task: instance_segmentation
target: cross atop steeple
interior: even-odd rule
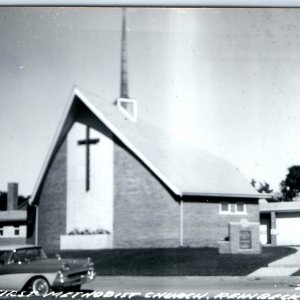
[[[115,102],[117,106],[127,119],[129,119],[134,122],[138,121],[137,120],[137,104],[136,100],[129,97],[128,88],[128,69],[127,46],[127,32],[126,11],[124,7],[122,10],[122,19],[121,42],[121,54],[120,77],[120,96]]]

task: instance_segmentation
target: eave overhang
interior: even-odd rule
[[[254,194],[240,194],[222,193],[213,193],[205,192],[201,193],[197,192],[183,192],[182,195],[184,197],[215,197],[234,198],[240,198],[259,199],[271,199],[273,195],[271,194],[264,194],[260,193]]]

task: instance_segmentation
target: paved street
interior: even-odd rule
[[[83,286],[83,289],[101,291],[112,291],[116,293],[135,292],[139,292],[143,297],[148,293],[149,297],[157,293],[167,292],[204,293],[208,292],[208,296],[213,297],[222,292],[233,293],[244,293],[250,294],[260,293],[258,294],[269,293],[272,295],[279,294],[287,294],[291,295],[298,294],[300,299],[300,291],[296,290],[297,284],[300,283],[300,277],[287,277],[265,278],[233,277],[145,277],[99,276],[93,282]]]
[[[175,300],[179,299],[202,300],[236,300],[300,300],[300,290],[295,289],[300,281],[300,277],[268,277],[263,278],[241,277],[162,277],[104,276],[98,276],[96,280],[88,284],[82,286],[81,291],[73,291],[70,295],[55,291],[47,295],[47,299],[58,299],[62,298],[71,299],[125,299],[142,300],[143,297],[150,300],[155,299],[164,299]],[[32,299],[41,300],[46,298],[41,296],[35,297],[22,297],[16,296],[18,300]],[[5,296],[0,299],[13,299],[12,296]]]

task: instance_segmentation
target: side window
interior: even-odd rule
[[[19,236],[20,234],[20,230],[19,226],[15,226],[14,229],[14,234],[15,236]]]
[[[219,213],[222,214],[245,214],[247,213],[246,208],[246,204],[242,202],[234,203],[225,202],[221,202],[220,205]]]
[[[229,203],[227,202],[222,202],[221,205],[221,212],[229,212]]]
[[[241,213],[246,212],[246,207],[245,203],[237,203],[237,210],[236,208],[237,212]]]
[[[20,259],[19,260],[19,255],[15,252],[14,252],[11,258],[11,260],[13,263],[17,263]]]
[[[14,263],[20,263],[24,262],[28,260],[27,250],[25,249],[20,249],[22,250],[18,250],[13,254],[12,259]]]

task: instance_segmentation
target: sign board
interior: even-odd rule
[[[250,249],[252,248],[251,241],[251,231],[247,230],[244,230],[240,231],[240,249]]]

